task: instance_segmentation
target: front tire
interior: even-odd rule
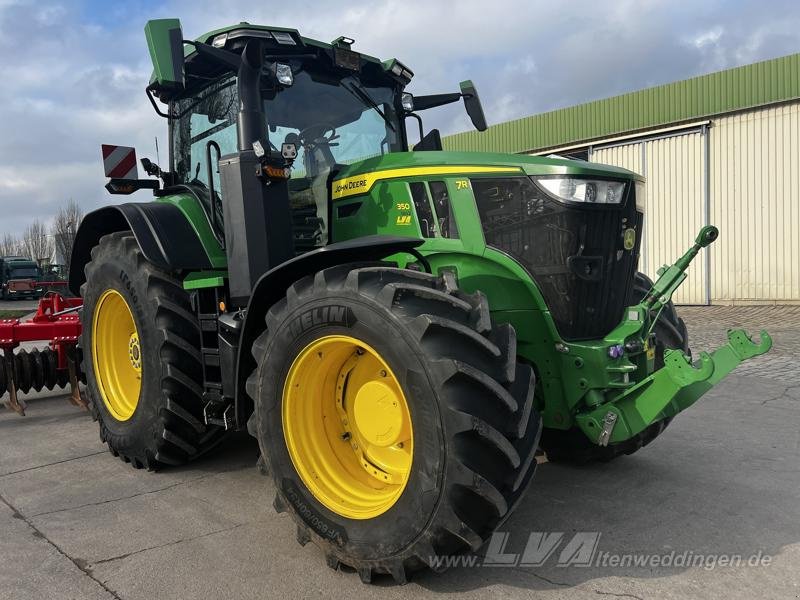
[[[92,251],[92,260],[86,266],[86,282],[82,288],[84,323],[81,344],[90,410],[99,424],[101,441],[105,442],[112,453],[136,468],[154,469],[166,465],[180,465],[202,454],[220,440],[224,432],[220,428],[206,426],[203,421],[201,394],[203,377],[200,348],[200,329],[188,295],[174,275],[150,264],[144,257],[133,235],[126,231],[104,236]]]
[[[440,277],[390,267],[345,265],[328,269],[294,283],[283,300],[268,310],[265,330],[252,347],[258,367],[248,381],[247,389],[255,403],[254,430],[276,488],[275,509],[289,512],[298,526],[298,540],[303,544],[311,540],[323,549],[331,568],[343,564],[356,569],[365,583],[378,573],[389,574],[403,584],[410,572],[427,566],[442,570],[438,557],[478,549],[509,514],[529,484],[537,463],[534,458],[540,431],[540,419],[533,407],[534,373],[529,366],[516,363],[516,339],[513,327],[493,325],[484,295],[456,291],[452,282]],[[405,453],[408,462],[388,460],[386,452]],[[384,474],[392,475],[387,484],[380,480]]]

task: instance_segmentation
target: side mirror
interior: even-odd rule
[[[176,19],[159,19],[148,21],[145,27],[145,33],[154,70],[152,85],[161,91],[178,91],[183,90],[185,85],[183,36],[180,21]]]
[[[475,128],[479,131],[486,131],[487,125],[482,105],[476,89],[471,80],[467,80],[460,83],[461,93],[463,97],[466,110]]]

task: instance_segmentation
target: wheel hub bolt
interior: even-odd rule
[[[129,359],[134,369],[138,371],[141,369],[141,352],[139,339],[137,334],[133,333],[130,337],[129,342]]]

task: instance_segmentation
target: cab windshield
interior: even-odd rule
[[[273,151],[280,151],[282,143],[289,142],[296,144],[298,155],[294,162],[290,184],[291,207],[295,213],[295,237],[300,239],[302,249],[323,245],[327,237],[328,178],[332,170],[357,161],[387,153],[403,150],[402,122],[396,110],[395,99],[398,91],[394,86],[365,83],[355,74],[336,77],[329,73],[319,74],[304,68],[302,60],[295,60],[292,65],[295,83],[287,88],[265,82],[262,91],[267,124],[268,144]],[[174,169],[179,183],[191,186],[211,210],[210,179],[214,192],[214,204],[221,215],[221,189],[216,164],[219,157],[236,152],[238,147],[236,126],[239,103],[235,76],[227,76],[212,83],[195,95],[176,102],[178,118],[172,120]]]
[[[315,75],[304,69],[294,75],[294,83],[291,87],[266,90],[264,96],[268,124],[270,147],[278,151],[283,143],[296,143],[298,154],[294,162],[289,188],[294,221],[295,244],[301,251],[324,245],[327,235],[329,191],[328,186],[332,172],[344,165],[402,149],[401,126],[394,104],[395,90],[390,87],[365,85],[355,75],[333,80]]]
[[[304,69],[294,75],[294,84],[290,87],[266,90],[264,94],[271,146],[277,151],[285,141],[299,142],[295,170],[311,166],[313,170],[318,165],[311,165],[306,155],[313,153],[316,146],[323,146],[326,158],[335,160],[335,164],[347,164],[378,155],[401,150],[400,122],[394,106],[395,90],[389,87],[364,84],[355,76],[333,79],[314,75]]]
[[[35,267],[19,267],[17,268],[11,268],[9,274],[9,279],[24,279],[37,278],[39,275],[39,270]]]

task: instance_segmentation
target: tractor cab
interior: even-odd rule
[[[155,195],[169,195],[181,190],[200,201],[215,238],[226,252],[234,305],[244,306],[259,276],[296,255],[330,244],[332,182],[350,164],[409,150],[405,119],[414,116],[420,124],[420,149],[441,150],[441,142],[436,129],[425,137],[419,116],[412,112],[463,100],[478,129],[487,127],[476,91],[470,82],[463,82],[461,92],[415,98],[403,91],[414,74],[395,58],[384,62],[352,50],[352,39],[340,37],[329,44],[301,37],[296,30],[242,24],[211,32],[194,41],[183,40],[178,20],[151,20],[145,28],[156,72],[147,91],[155,109],[169,120],[171,151],[169,172],[156,167],[150,171],[161,175],[167,187]],[[167,113],[158,108],[155,97],[168,104]]]
[[[249,153],[256,141],[265,154],[281,157],[283,148],[290,148],[288,191],[295,251],[299,253],[329,244],[329,208],[332,178],[350,163],[409,150],[406,119],[416,119],[419,130],[418,150],[441,150],[441,140],[436,129],[425,135],[417,112],[463,99],[477,129],[487,128],[477,93],[471,82],[463,82],[459,93],[414,97],[404,91],[414,74],[396,59],[384,61],[352,50],[353,39],[341,37],[328,44],[302,37],[294,30],[241,24],[208,33],[186,47],[188,53],[173,75],[166,72],[181,59],[166,52],[168,35],[179,36],[177,23],[153,21],[147,27],[156,73],[147,92],[169,103],[171,151],[170,184],[185,186],[203,201],[220,242],[225,238],[222,185],[218,163],[221,158],[241,150]],[[235,60],[249,56],[260,65],[255,75],[243,76]],[[241,103],[246,103],[249,121],[240,122]]]
[[[348,164],[366,158],[403,150],[407,147],[400,97],[404,83],[377,61],[363,60],[363,68],[353,66],[361,62],[361,56],[340,46],[325,48],[308,44],[302,55],[280,52],[281,46],[273,49],[278,54],[261,75],[258,96],[264,120],[263,143],[266,152],[279,155],[284,144],[294,147],[288,191],[292,214],[296,250],[300,252],[324,245],[327,241],[330,177]],[[223,193],[217,163],[221,157],[236,153],[239,147],[237,124],[240,91],[235,73],[226,73],[209,83],[207,71],[214,62],[197,58],[186,62],[187,85],[185,91],[171,101],[171,113],[176,116],[170,122],[174,168],[174,183],[192,186],[210,208],[212,196],[221,210]],[[234,47],[241,38],[229,37],[225,43],[217,41],[218,48]],[[225,236],[219,219],[217,224],[219,236]],[[345,51],[349,63],[340,57]]]

